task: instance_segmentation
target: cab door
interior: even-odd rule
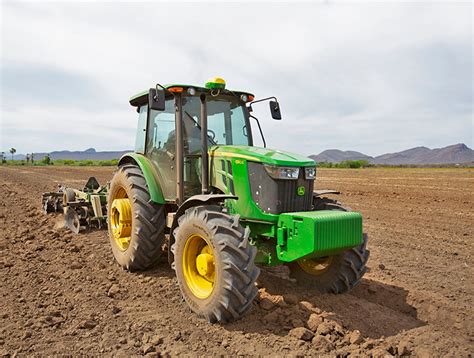
[[[155,164],[158,173],[163,194],[167,201],[176,201],[176,181],[175,156],[176,146],[175,123],[175,113],[174,100],[170,99],[166,101],[166,106],[164,111],[158,111],[152,110],[148,111],[148,119],[145,151],[148,158]]]

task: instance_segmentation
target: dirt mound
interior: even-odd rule
[[[349,294],[334,296],[301,289],[290,279],[286,268],[264,269],[258,281],[259,293],[250,312],[242,320],[226,325],[211,325],[193,315],[182,300],[172,269],[164,261],[148,272],[133,274],[122,271],[114,261],[105,230],[75,235],[64,229],[60,215],[43,216],[40,206],[41,192],[54,189],[54,180],[81,188],[89,175],[95,175],[101,183],[111,178],[112,168],[17,168],[1,167],[0,172],[0,295],[3,303],[0,312],[0,355],[100,355],[220,355],[360,355],[387,356],[391,355],[438,356],[468,356],[472,351],[473,332],[472,279],[474,170],[393,170],[320,170],[317,187],[338,189],[344,193],[340,199],[363,213],[371,251],[370,270],[360,285]]]

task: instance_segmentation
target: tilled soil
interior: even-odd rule
[[[365,230],[369,235],[369,271],[359,286],[350,293],[342,295],[322,295],[299,287],[289,279],[286,270],[263,270],[258,282],[259,295],[250,312],[240,321],[226,325],[210,324],[198,318],[189,310],[181,297],[174,274],[165,260],[153,269],[142,273],[129,273],[121,270],[113,259],[106,231],[92,231],[75,235],[64,229],[61,214],[44,216],[40,204],[41,192],[54,190],[57,182],[80,188],[91,174],[103,182],[109,181],[115,168],[19,167],[0,167],[0,355],[119,355],[268,355],[391,356],[471,356],[473,351],[473,305],[474,169],[408,169],[318,170],[317,189],[329,188],[340,190],[339,200],[363,213]]]

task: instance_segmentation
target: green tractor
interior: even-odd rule
[[[168,260],[175,272],[183,297],[192,310],[210,322],[227,322],[240,318],[250,307],[258,292],[255,284],[260,271],[257,265],[287,265],[291,276],[299,283],[326,293],[343,293],[357,285],[366,271],[368,257],[367,236],[363,234],[361,213],[349,211],[337,201],[322,196],[337,193],[333,191],[314,191],[316,168],[314,161],[305,157],[254,145],[250,121],[254,120],[265,143],[259,122],[252,114],[252,106],[259,102],[268,101],[273,119],[281,120],[280,105],[275,97],[255,100],[252,93],[227,90],[223,78],[213,78],[204,87],[176,84],[156,87],[132,97],[129,102],[138,111],[138,125],[134,152],[123,156],[110,185],[108,201],[108,227],[113,253],[120,266],[129,271],[144,270],[152,266],[167,250]]]

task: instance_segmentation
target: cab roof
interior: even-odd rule
[[[149,90],[145,90],[133,96],[129,100],[129,102],[132,106],[137,107],[148,103],[148,96]],[[201,92],[211,93],[212,89],[207,88],[200,86],[185,84],[167,84],[162,86],[167,89],[175,87],[182,87],[185,91],[190,87],[194,88],[197,92]],[[222,89],[220,94],[231,94],[233,93],[239,96],[243,94],[251,96],[255,96],[252,93],[244,91],[234,90]]]

